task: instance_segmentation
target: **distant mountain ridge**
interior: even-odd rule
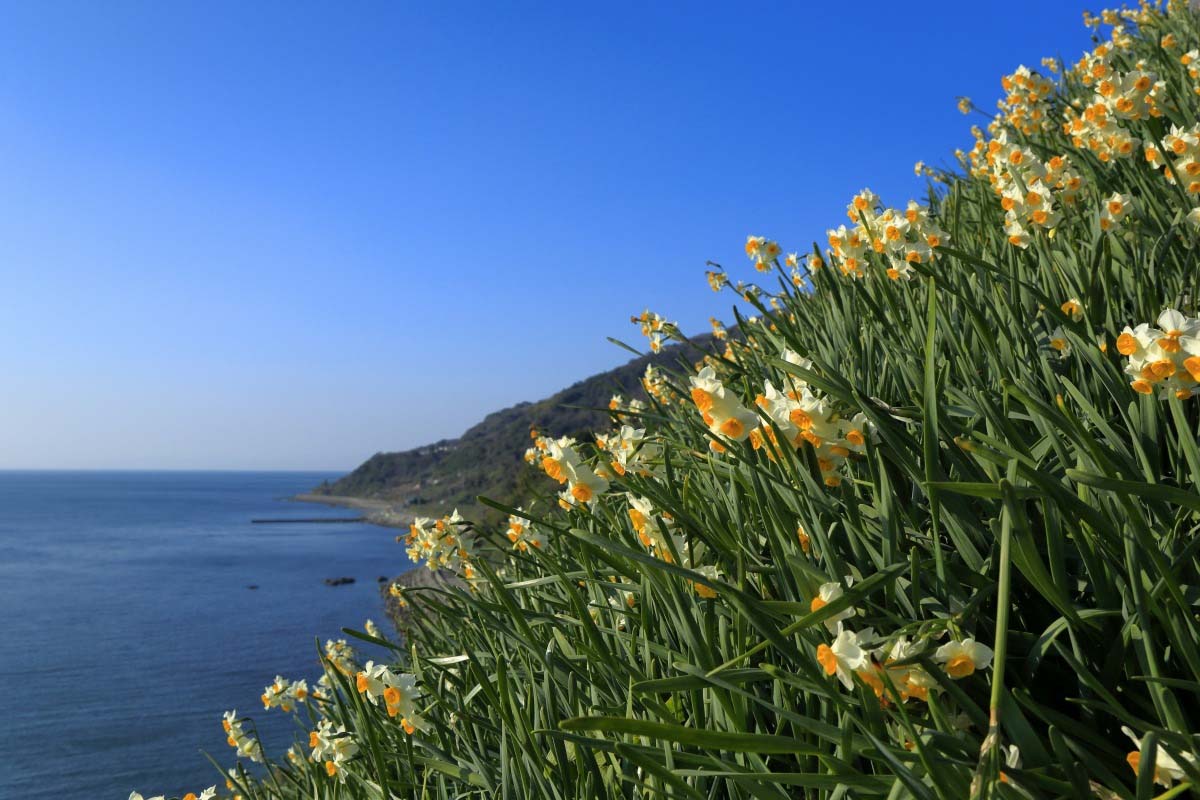
[[[585,437],[610,425],[606,411],[611,395],[645,398],[640,382],[647,366],[672,367],[682,358],[695,361],[711,343],[712,335],[703,335],[687,343],[665,346],[660,353],[642,356],[616,368],[584,379],[543,400],[522,403],[490,414],[457,439],[447,439],[405,451],[376,453],[346,476],[315,488],[312,495],[349,497],[387,502],[415,514],[442,514],[456,507],[464,511],[477,510],[476,498],[481,495],[503,502],[517,503],[534,473],[522,459],[529,445],[531,426],[548,435]]]

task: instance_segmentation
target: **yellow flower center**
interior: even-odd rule
[[[542,466],[547,475],[560,483],[565,483],[567,479],[561,463],[557,460],[548,456],[542,460]]]
[[[969,657],[964,654],[955,656],[946,663],[946,672],[953,678],[961,678],[971,675],[975,670],[975,664]]]
[[[720,424],[719,428],[720,432],[732,438],[737,438],[741,437],[745,430],[743,423],[735,417],[730,417]]]
[[[831,648],[825,644],[818,645],[816,657],[827,675],[834,675],[837,670],[837,659]]]

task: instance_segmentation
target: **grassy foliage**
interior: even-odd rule
[[[448,521],[428,540],[451,542],[448,559],[468,576],[469,589],[412,593],[412,626],[403,645],[359,636],[391,669],[367,668],[385,682],[414,676],[391,700],[363,687],[358,664],[328,662],[325,698],[307,703],[305,728],[325,731],[261,779],[235,781],[241,797],[759,798],[1166,797],[1194,792],[1200,711],[1198,420],[1195,380],[1161,354],[1200,355],[1193,333],[1124,331],[1174,308],[1196,317],[1197,241],[1185,155],[1168,143],[1196,126],[1200,102],[1186,53],[1200,45],[1196,17],[1175,7],[1105,17],[1121,24],[1080,67],[1054,74],[1051,93],[1010,102],[955,173],[933,172],[926,228],[949,235],[924,256],[911,231],[899,250],[906,268],[869,247],[856,268],[847,251],[812,255],[793,274],[762,241],[749,245],[770,286],[736,288],[757,312],[739,323],[746,340],[708,357],[716,385],[687,365],[654,381],[647,408],[614,410],[614,422],[646,430],[641,446],[622,449],[634,432],[608,434],[604,453],[544,439],[532,456],[568,489],[513,512],[511,558],[499,569],[468,554],[472,535],[504,544],[501,532]],[[1096,58],[1117,82],[1115,96],[1150,91],[1150,111],[1121,118],[1094,142],[1069,126],[1103,91]],[[1004,190],[1032,191],[1030,159],[1046,167],[1063,155],[1079,182],[1041,177],[1049,218],[1024,199],[1006,216]],[[809,416],[773,417],[764,382],[793,390],[834,434],[803,438],[819,427]],[[850,216],[873,240],[890,218],[867,202]],[[1133,88],[1138,70],[1154,73],[1151,90]],[[755,414],[754,432],[724,421]],[[1160,353],[1126,373],[1147,346]],[[1138,140],[1130,154],[1119,153],[1122,136]]]

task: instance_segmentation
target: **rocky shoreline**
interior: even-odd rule
[[[411,568],[389,580],[380,579],[380,592],[387,616],[397,630],[402,632],[408,623],[409,613],[399,597],[392,594],[391,587],[397,584],[405,590],[424,588],[450,588],[460,584],[460,579],[454,573],[443,570],[431,570],[421,565],[413,565]],[[410,514],[398,511],[394,504],[381,500],[337,495],[309,494],[297,494],[290,499],[296,502],[314,503],[331,507],[348,508],[363,511],[366,523],[394,529],[407,529],[414,517]],[[398,551],[402,558],[404,552]]]
[[[384,527],[406,529],[413,520],[413,515],[397,510],[395,504],[382,500],[339,495],[331,495],[304,493],[289,498],[295,502],[314,503],[331,507],[348,508],[363,511],[366,523]]]

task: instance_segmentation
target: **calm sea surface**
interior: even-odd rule
[[[253,714],[269,754],[279,758],[296,733],[290,718],[276,710],[264,712],[257,697],[276,674],[313,681],[319,676],[314,640],[340,636],[341,626],[359,629],[369,616],[385,627],[377,577],[402,572],[407,561],[391,530],[360,524],[249,524],[255,518],[355,514],[283,500],[332,476],[322,473],[0,472],[0,689],[7,733],[0,773],[0,800],[125,799],[133,788],[147,795],[194,792],[222,780],[201,752],[208,751],[225,766],[234,763],[219,722],[224,710]],[[326,576],[355,576],[356,584],[331,588],[322,584]]]

